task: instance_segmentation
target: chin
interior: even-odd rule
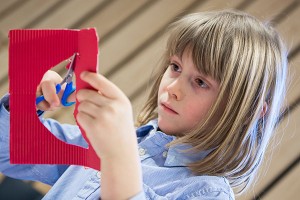
[[[160,130],[164,133],[168,135],[173,135],[175,136],[179,134],[174,130],[174,125],[173,125],[170,123],[168,123],[163,120],[159,118],[158,119],[158,126]]]

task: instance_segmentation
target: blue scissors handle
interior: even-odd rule
[[[68,83],[67,84],[65,90],[62,97],[61,102],[63,106],[70,106],[74,104],[76,102],[67,102],[68,97],[76,90],[75,86],[73,86],[73,82],[72,81]]]
[[[70,106],[74,104],[76,102],[67,102],[68,97],[77,89],[73,86],[72,81],[69,83],[67,83],[65,90],[62,97],[61,102],[63,106]],[[38,104],[43,101],[45,100],[45,99],[44,95],[42,95],[36,98],[36,104]],[[58,84],[56,86],[56,94],[58,94],[61,90],[61,86],[62,85]]]
[[[74,104],[76,102],[67,102],[68,97],[77,89],[73,86],[72,82],[69,83],[67,83],[65,90],[62,97],[61,102],[63,106],[70,106]],[[43,101],[45,100],[45,99],[44,95],[42,95],[36,98],[36,104],[38,104]],[[56,94],[58,94],[61,90],[61,86],[62,85],[58,84],[56,86]],[[37,115],[40,116],[45,112],[41,110],[37,110]]]

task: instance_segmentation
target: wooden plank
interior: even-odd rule
[[[192,8],[189,13],[197,12],[210,11],[228,9],[236,9],[242,6],[242,5],[246,3],[244,2],[248,3],[248,1],[246,0],[228,0],[226,1],[215,0],[211,1],[205,1],[204,3],[200,4],[199,5]],[[254,1],[253,2],[251,1],[249,5],[253,3]]]
[[[265,200],[284,199],[299,199],[299,195],[300,181],[299,177],[300,171],[300,164],[298,164],[296,168],[291,171],[274,189],[263,198]]]
[[[245,11],[257,17],[262,20],[266,20],[268,21],[273,20],[277,16],[290,5],[295,1],[293,0],[287,0],[283,2],[282,0],[272,0],[272,3],[269,2],[271,1],[261,0],[256,0],[243,11]]]
[[[2,17],[4,16],[1,16],[3,12],[6,12],[4,11],[11,8],[11,6],[15,6],[16,4],[16,2],[17,4],[19,0],[12,0],[6,1],[8,0],[3,1],[3,0],[1,2],[0,12],[0,16]]]
[[[288,81],[288,84],[287,105],[289,105],[295,101],[300,95],[300,90],[299,92],[300,84],[300,52],[298,52],[298,54],[290,61],[289,66],[289,73],[290,77]]]
[[[54,14],[48,17],[44,20],[37,24],[34,28],[68,28],[74,24],[80,19],[83,17],[90,11],[95,7],[99,5],[101,5],[107,0],[89,0],[88,3],[83,3],[83,1],[81,0],[73,0],[65,4],[58,9]]]
[[[52,6],[60,0],[43,1],[37,0],[30,0],[25,4],[17,10],[11,14],[1,19],[0,24],[0,30],[1,34],[6,35],[10,29],[20,28],[24,26],[30,22],[31,21],[38,17],[50,7]]]
[[[0,13],[0,19],[4,19],[5,17],[9,15],[20,7],[26,2],[24,1],[16,0],[13,0],[9,1],[3,1],[1,2]],[[4,45],[5,45],[7,38],[6,40],[6,35],[0,32],[0,48]]]
[[[150,81],[151,75],[153,75],[154,71],[159,65],[159,59],[163,53],[166,41],[166,37],[160,37],[154,41],[141,53],[128,63],[109,79],[117,85],[127,96],[131,98],[133,94],[137,89]]]
[[[300,1],[297,5],[297,9],[296,7],[292,12],[287,15],[287,17],[276,26],[276,29],[278,29],[282,36],[285,40],[287,42],[288,48],[289,50],[293,50],[299,43],[300,45],[300,38],[298,34],[296,34],[300,32],[300,26],[299,22],[300,16]]]
[[[145,6],[149,5],[149,1],[131,0],[123,0],[121,1],[114,1],[108,5],[105,9],[100,12],[99,12],[94,16],[81,25],[81,28],[86,27],[95,27],[99,36],[101,44],[104,39],[104,36],[112,33],[109,33],[124,24],[124,20],[125,20],[134,13],[135,13],[140,9]],[[154,2],[156,1],[151,1]]]

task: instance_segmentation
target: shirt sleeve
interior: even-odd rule
[[[9,113],[5,107],[7,107],[9,99],[9,95],[5,95],[0,101],[0,172],[8,176],[18,179],[38,181],[51,185],[53,185],[68,167],[67,165],[44,165],[10,164],[9,145],[9,136],[10,128]],[[88,146],[86,142],[82,136],[78,127],[70,125],[62,125],[57,122],[58,121],[52,120],[41,119],[41,121],[57,138],[62,140],[68,143],[73,144],[84,147]]]
[[[88,144],[82,135],[80,130],[78,126],[76,125],[65,124],[61,124],[57,121],[53,119],[48,119],[40,118],[41,123],[57,138],[62,141],[67,143],[85,148],[88,148]]]

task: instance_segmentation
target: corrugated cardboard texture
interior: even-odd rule
[[[62,30],[11,30],[9,33],[9,81],[10,85],[9,89],[10,95],[10,159],[12,164],[70,164],[87,166],[99,170],[100,168],[100,161],[89,142],[89,148],[85,149],[77,146],[67,144],[57,139],[40,121],[36,113],[36,107],[35,103],[36,93],[36,89],[45,72],[63,60],[67,59],[77,51],[78,55],[76,59],[75,74],[78,77],[81,72],[85,70],[92,71],[97,71],[98,45],[98,38],[95,29],[71,30],[64,29]],[[76,81],[76,90],[83,88],[89,88],[86,82],[82,82],[79,78]],[[76,116],[78,103],[75,104],[74,116]],[[80,130],[87,141],[88,141],[83,130]]]

